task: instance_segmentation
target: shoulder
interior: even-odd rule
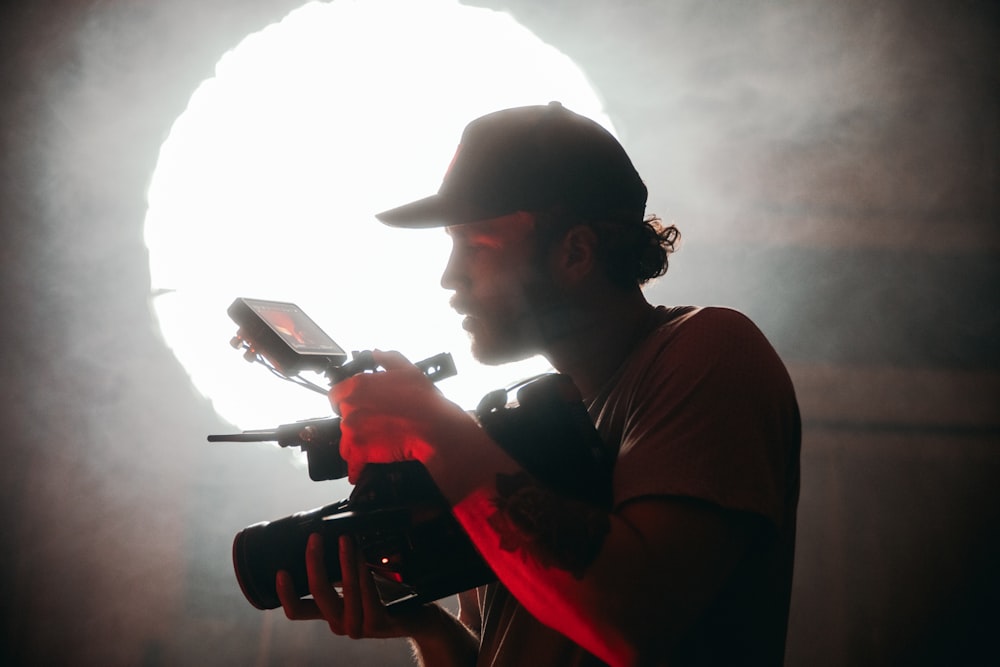
[[[710,358],[747,353],[756,351],[767,356],[774,355],[772,346],[758,326],[742,312],[731,308],[715,306],[686,306],[670,308],[658,307],[655,315],[659,322],[643,345],[646,353],[655,355],[666,354],[693,362],[704,363]]]
[[[680,306],[671,308],[657,307],[648,334],[634,350],[594,403],[596,408],[615,406],[620,411],[625,404],[634,409],[692,394],[703,400],[719,401],[735,392],[752,392],[764,383],[772,390],[785,391],[791,386],[784,364],[761,330],[744,314],[731,308],[717,307]]]
[[[646,339],[600,410],[602,433],[620,446],[616,471],[616,504],[641,496],[682,496],[703,499],[722,507],[761,514],[780,526],[783,520],[784,484],[794,484],[795,473],[790,470],[798,451],[799,419],[794,389],[784,364],[759,328],[743,313],[723,306],[658,310],[664,319]]]
[[[634,406],[646,405],[673,400],[684,401],[684,412],[690,412],[695,404],[703,403],[717,411],[729,402],[750,403],[761,401],[794,402],[794,391],[785,364],[759,327],[742,312],[729,308],[712,306],[675,309],[658,309],[657,315],[663,319],[636,352],[622,376],[619,389],[639,400]]]
[[[655,309],[655,317],[659,323],[654,330],[661,335],[670,335],[702,333],[760,333],[759,327],[747,316],[736,309],[719,306],[688,306],[666,307],[660,306]]]

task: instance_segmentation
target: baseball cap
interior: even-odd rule
[[[646,203],[647,190],[623,147],[609,131],[594,121],[571,111],[556,101],[545,105],[518,107],[494,112],[474,120],[466,126],[457,149],[437,194],[376,214],[376,218],[390,226],[416,228],[462,224],[501,216],[520,211],[538,211],[556,207],[590,217],[613,212],[638,212],[640,219]]]

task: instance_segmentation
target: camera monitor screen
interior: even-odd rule
[[[316,370],[342,363],[348,358],[346,352],[294,303],[239,298],[230,306],[229,313],[233,320],[240,325],[242,334],[263,354],[291,372],[305,367]]]

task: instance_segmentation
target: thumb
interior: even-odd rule
[[[402,370],[410,368],[417,368],[406,357],[399,352],[395,351],[384,351],[376,349],[372,351],[372,355],[377,364],[387,371],[396,370]]]

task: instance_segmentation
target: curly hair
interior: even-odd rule
[[[587,225],[596,234],[598,259],[603,265],[609,279],[614,285],[624,288],[640,286],[666,273],[669,265],[669,256],[677,249],[680,239],[680,230],[673,224],[665,225],[657,215],[648,215],[642,218],[634,214],[606,215],[593,219],[557,210],[535,213],[539,222],[537,229],[539,251],[546,251],[571,228],[580,225]]]

